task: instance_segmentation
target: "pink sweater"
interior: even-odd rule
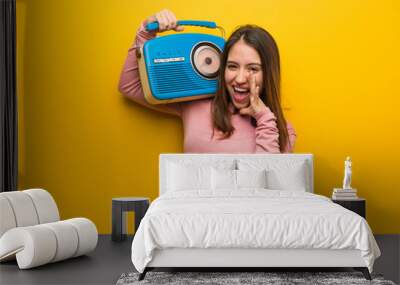
[[[129,50],[121,75],[119,85],[119,91],[132,100],[149,108],[164,112],[178,116],[182,119],[184,130],[184,152],[189,153],[280,153],[279,143],[278,139],[279,135],[276,123],[276,117],[267,106],[264,111],[257,113],[255,118],[257,123],[255,128],[251,123],[251,117],[238,114],[233,114],[231,118],[234,131],[232,135],[226,139],[221,139],[219,135],[220,131],[215,131],[216,136],[212,136],[213,132],[211,109],[212,99],[207,99],[161,105],[152,105],[145,101],[138,72],[138,67],[135,49],[143,46],[144,42],[155,37],[154,33],[147,32],[142,24],[137,33],[135,42]],[[292,126],[288,123],[287,125],[289,136],[290,145],[286,145],[285,152],[292,152],[296,136],[295,132]]]

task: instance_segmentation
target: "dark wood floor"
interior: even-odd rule
[[[96,250],[86,256],[83,256],[27,270],[18,270],[17,262],[9,262],[0,264],[0,285],[17,284],[96,284],[115,284],[122,273],[134,271],[130,256],[132,238],[125,240],[127,241],[117,243],[111,241],[110,235],[100,235]]]
[[[131,238],[123,242],[118,243],[112,242],[109,235],[104,235],[99,237],[99,242],[96,250],[87,256],[84,256],[27,270],[19,270],[17,266],[16,262],[0,263],[0,285],[17,284],[115,284],[121,274],[125,272],[135,271],[130,258]],[[382,252],[382,257],[377,260],[374,268],[374,272],[384,274],[385,278],[393,281],[398,284],[399,283],[400,265],[399,261],[400,257],[400,235],[376,235],[376,239]]]

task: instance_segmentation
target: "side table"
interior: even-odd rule
[[[124,197],[120,198],[112,198],[112,241],[122,241],[126,239],[126,212],[130,211],[134,211],[135,215],[135,231],[138,229],[140,222],[144,216],[149,206],[149,198],[141,197]]]
[[[347,209],[352,211],[356,213],[364,218],[366,218],[366,199],[362,198],[358,198],[353,200],[348,200],[332,199],[333,202],[338,204]]]

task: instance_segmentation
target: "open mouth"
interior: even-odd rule
[[[238,103],[246,103],[247,99],[250,94],[249,92],[250,90],[246,88],[241,88],[234,86],[233,89],[234,93],[233,95],[233,99]]]

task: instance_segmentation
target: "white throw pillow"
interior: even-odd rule
[[[212,168],[211,173],[212,189],[216,190],[221,189],[237,190],[236,189],[236,170],[224,169],[220,169]]]
[[[173,163],[169,163],[168,168],[168,174],[167,185],[168,191],[181,191],[197,189],[211,189],[211,167],[207,167],[205,166],[201,167],[191,166],[187,166]]]
[[[244,170],[240,170],[218,169],[212,168],[211,175],[212,189],[215,190],[223,189],[236,190],[243,188],[267,188],[267,181],[266,170],[250,170],[252,171]]]
[[[267,172],[264,168],[263,170],[236,170],[237,180],[237,187],[240,188],[267,188]]]
[[[306,191],[307,187],[307,178],[305,175],[304,167],[300,167],[295,169],[288,169],[284,171],[279,171],[275,169],[267,171],[268,189],[279,190]]]
[[[236,169],[236,159],[218,159],[214,158],[206,159],[197,159],[184,157],[168,161],[167,160],[165,167],[165,183],[166,191],[202,190],[211,190],[211,168],[222,169]]]
[[[306,161],[302,160],[258,160],[260,159],[250,160],[242,159],[238,161],[238,166],[239,170],[261,170],[266,169],[267,183],[267,189],[280,190],[305,191],[310,188],[309,175],[308,165]]]

